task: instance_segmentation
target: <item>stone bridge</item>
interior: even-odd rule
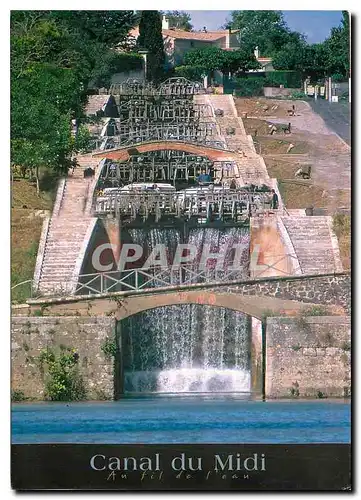
[[[240,155],[232,151],[222,149],[204,145],[200,145],[183,141],[162,140],[158,141],[148,141],[118,148],[99,152],[93,154],[93,157],[101,159],[106,158],[119,161],[127,161],[131,155],[144,153],[154,151],[174,150],[177,151],[186,152],[200,156],[205,156],[214,161],[230,160],[229,161],[240,159]]]
[[[301,397],[316,397],[321,392],[329,397],[343,397],[349,395],[350,385],[350,320],[348,316],[350,309],[350,274],[343,273],[320,275],[305,275],[223,283],[177,286],[93,296],[76,296],[50,299],[46,298],[28,301],[28,305],[12,306],[12,361],[13,389],[20,390],[28,397],[42,400],[44,392],[44,381],[40,373],[35,370],[32,360],[46,347],[57,349],[62,345],[76,348],[79,355],[81,372],[88,384],[88,398],[93,399],[121,399],[124,389],[124,349],[121,320],[138,313],[159,307],[180,304],[199,304],[232,309],[253,316],[250,325],[250,354],[251,392],[258,397],[291,397],[296,383]],[[103,343],[112,338],[116,339],[117,351],[114,359],[102,353]],[[24,333],[26,333],[26,344],[24,347]]]
[[[334,273],[322,275],[302,275],[290,277],[266,278],[243,281],[236,281],[225,283],[197,284],[160,287],[135,291],[123,291],[114,293],[53,298],[44,298],[28,301],[28,315],[41,308],[43,315],[113,316],[119,321],[143,311],[165,306],[184,304],[199,304],[232,309],[254,317],[261,320],[268,316],[296,315],[302,311],[309,315],[312,308],[318,306],[314,313],[336,315],[348,315],[350,311],[351,278],[349,273]]]

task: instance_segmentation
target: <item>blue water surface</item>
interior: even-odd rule
[[[206,397],[201,396],[155,397],[131,398],[113,402],[57,403],[15,403],[12,408],[12,440],[13,444],[26,443],[136,443],[142,444],[158,443],[350,443],[350,404],[345,401],[320,400],[314,401],[256,401],[233,398]]]

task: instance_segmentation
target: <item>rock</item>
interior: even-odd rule
[[[262,107],[263,111],[266,111],[270,108],[268,107],[270,106],[266,105]]]
[[[317,354],[317,352],[315,348],[303,348],[303,350],[302,352],[304,356],[316,356]]]
[[[30,219],[36,218],[37,217],[44,218],[49,216],[50,214],[49,210],[35,210],[30,213],[27,218]]]

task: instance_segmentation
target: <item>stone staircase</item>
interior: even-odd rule
[[[35,274],[38,278],[34,288],[43,295],[50,295],[54,293],[71,293],[76,285],[78,258],[84,242],[89,238],[89,232],[94,224],[94,219],[88,209],[88,198],[92,197],[93,185],[93,178],[83,178],[83,170],[89,166],[96,167],[100,160],[93,158],[89,155],[77,157],[79,165],[74,172],[60,182],[56,199],[43,245],[39,245],[39,251],[43,254],[38,256],[37,267]]]
[[[339,272],[343,270],[340,258],[337,238],[332,229],[332,218],[324,216],[289,216],[281,218],[292,243],[300,264],[302,274],[317,274]]]
[[[89,95],[88,97],[88,101],[85,108],[85,113],[87,116],[96,115],[96,113],[102,109],[107,103],[109,101],[110,95],[102,94],[104,95]]]

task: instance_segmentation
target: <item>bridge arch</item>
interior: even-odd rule
[[[93,154],[93,157],[101,159],[105,158],[120,161],[127,161],[132,155],[155,151],[172,150],[186,152],[200,156],[204,156],[213,161],[222,160],[236,160],[238,156],[235,152],[209,146],[196,144],[183,141],[174,141],[161,140],[157,141],[148,141],[118,148],[98,152]]]
[[[112,312],[118,321],[125,319],[136,314],[161,307],[186,304],[205,305],[228,309],[243,313],[261,320],[268,315],[295,315],[302,311],[316,305],[293,300],[288,300],[265,296],[252,296],[236,294],[228,292],[217,292],[210,290],[192,290],[188,291],[169,292],[155,295],[129,296],[118,302],[118,307]],[[335,313],[334,308],[330,308],[331,312]]]

